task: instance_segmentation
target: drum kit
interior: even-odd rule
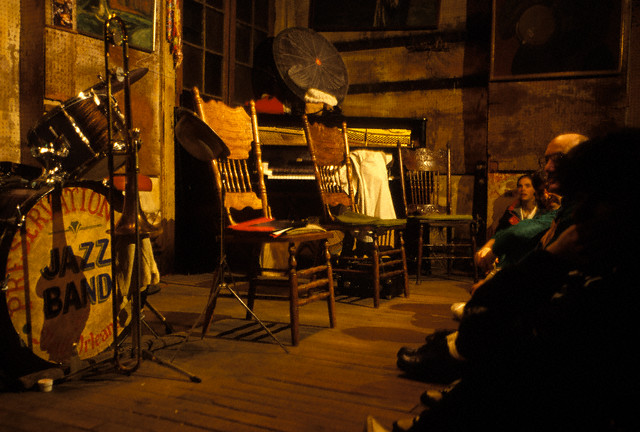
[[[137,185],[137,133],[130,126],[129,86],[146,75],[147,69],[128,70],[127,35],[122,21],[113,14],[105,24],[105,50],[106,78],[55,108],[42,117],[28,134],[28,143],[32,153],[42,168],[9,162],[0,162],[0,351],[0,376],[20,376],[48,367],[62,366],[75,361],[90,359],[115,345],[116,338],[130,325],[137,326],[138,361],[134,366],[118,365],[122,370],[133,371],[141,359],[139,327],[140,289],[135,276],[128,291],[134,300],[123,300],[122,287],[117,286],[112,257],[113,238],[124,228],[115,225],[116,211],[121,212],[120,220],[127,218],[126,212],[133,212],[133,231],[128,232],[136,243],[134,266],[140,251],[140,213]],[[109,70],[108,46],[114,43],[115,32],[122,38],[124,70]],[[124,197],[112,187],[114,171],[126,164],[126,189]],[[113,95],[121,90],[125,92],[125,113],[121,113]],[[114,24],[120,24],[120,32],[112,30]],[[122,305],[127,303],[132,310],[124,311]]]

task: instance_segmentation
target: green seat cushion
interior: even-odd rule
[[[383,219],[350,211],[346,211],[336,217],[336,220],[342,224],[354,226],[366,225],[373,226],[394,226],[406,224],[406,219]]]
[[[379,219],[372,224],[375,226],[383,227],[388,226],[393,226],[406,225],[407,221],[406,219]]]
[[[346,211],[336,217],[336,220],[343,224],[356,225],[370,224],[379,220],[379,218],[357,213],[350,211]]]
[[[408,216],[410,218],[418,220],[433,221],[469,221],[469,222],[473,221],[473,215],[452,215],[433,213],[434,214]]]

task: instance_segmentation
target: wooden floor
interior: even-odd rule
[[[403,378],[395,364],[397,350],[404,345],[420,345],[426,335],[439,328],[456,328],[449,309],[451,302],[467,300],[471,279],[464,276],[429,276],[417,286],[412,280],[410,298],[383,299],[379,309],[372,308],[372,299],[339,298],[336,306],[337,328],[329,329],[326,302],[318,302],[301,307],[301,342],[296,348],[290,345],[287,301],[258,300],[254,311],[286,348],[288,354],[255,322],[243,320],[245,310],[238,300],[224,292],[219,296],[212,325],[204,339],[200,338],[201,327],[197,326],[185,343],[187,332],[198,323],[208,296],[211,274],[185,276],[175,275],[163,277],[160,292],[148,298],[150,303],[164,315],[176,332],[165,336],[157,317],[145,308],[145,320],[160,333],[161,338],[145,337],[153,353],[160,359],[202,380],[193,383],[187,375],[152,360],[144,360],[137,371],[129,376],[114,372],[110,362],[98,366],[98,370],[55,383],[52,393],[43,393],[36,390],[0,393],[0,431],[119,431],[362,431],[367,414],[372,415],[390,429],[393,420],[420,412],[419,395],[427,388],[427,384]]]

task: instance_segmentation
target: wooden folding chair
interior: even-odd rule
[[[450,194],[448,191],[445,207],[440,204],[442,189],[450,187],[450,150],[438,152],[424,148],[410,149],[398,147],[400,163],[400,176],[402,180],[403,201],[408,224],[418,224],[418,233],[416,282],[420,283],[423,261],[432,262],[438,260],[446,260],[447,272],[451,272],[452,260],[470,260],[473,267],[474,281],[478,279],[477,270],[473,262],[476,245],[477,224],[472,215],[462,214],[451,214]],[[467,240],[457,241],[454,230],[463,230],[467,236]],[[439,240],[435,241],[435,230],[440,232]]]
[[[317,187],[324,211],[323,226],[343,232],[345,236],[340,254],[333,259],[333,270],[343,287],[352,283],[361,283],[370,284],[373,289],[374,307],[379,307],[381,292],[381,285],[391,285],[395,282],[400,284],[400,289],[405,296],[409,295],[406,258],[403,235],[407,220],[401,219],[383,219],[362,214],[357,207],[354,188],[351,183],[353,176],[353,169],[349,154],[349,148],[346,123],[334,124],[323,122],[305,115],[303,119],[305,135],[314,166]]]
[[[248,307],[253,310],[258,285],[288,285],[289,291],[290,317],[292,344],[297,345],[299,341],[299,306],[318,300],[326,300],[328,305],[330,327],[336,326],[334,290],[330,259],[326,244],[329,233],[316,231],[296,234],[286,234],[275,238],[266,233],[232,230],[227,227],[254,218],[272,219],[264,181],[255,105],[252,100],[250,107],[250,115],[241,107],[232,108],[222,102],[215,100],[204,101],[196,87],[193,91],[199,116],[213,129],[229,149],[229,156],[213,160],[211,164],[217,189],[226,219],[225,241],[229,243],[244,243],[252,248],[252,262],[247,271],[249,276]],[[259,255],[263,244],[283,243],[288,245],[289,258],[281,277],[266,277],[259,262]],[[323,263],[303,269],[298,269],[296,253],[298,246],[304,242],[324,242]]]

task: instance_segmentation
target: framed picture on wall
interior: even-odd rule
[[[110,13],[116,14],[124,21],[129,39],[129,47],[148,52],[154,51],[155,32],[156,0],[138,0],[134,2],[126,0],[77,0],[76,11],[78,32],[86,35],[104,39],[104,23]]]
[[[492,52],[491,57],[491,80],[520,80],[559,77],[567,77],[618,73],[621,69],[623,40],[624,18],[623,7],[626,0],[493,0]]]
[[[311,28],[317,31],[357,31],[390,30],[435,29],[438,25],[440,6],[440,0],[311,0],[309,22]]]
[[[72,29],[73,25],[73,4],[72,0],[52,0],[52,17],[53,25],[60,28],[68,29]]]

